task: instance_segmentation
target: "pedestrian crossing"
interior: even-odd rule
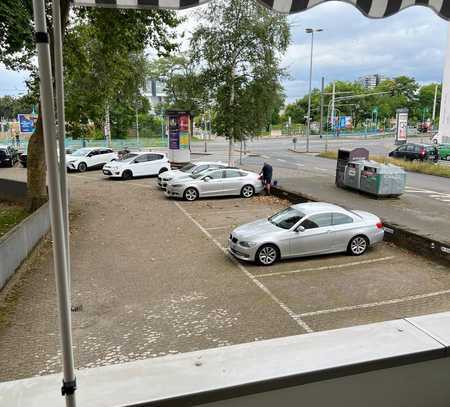
[[[444,202],[450,205],[450,193],[444,193],[436,191],[425,189],[413,187],[408,187],[408,185],[405,189],[405,193],[408,194],[416,195],[425,196],[429,198],[437,200],[441,202]]]

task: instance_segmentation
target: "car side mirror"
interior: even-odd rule
[[[211,179],[212,178],[208,176],[208,177],[203,178],[204,183],[205,182],[209,182]]]
[[[304,227],[300,225],[295,231],[298,232],[304,232],[305,230],[305,228]]]

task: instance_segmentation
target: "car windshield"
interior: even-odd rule
[[[291,207],[283,210],[268,218],[268,221],[278,227],[285,229],[289,229],[293,227],[297,223],[305,216],[305,214]]]
[[[126,154],[119,159],[119,161],[124,162],[130,161],[139,155],[134,153],[133,153],[130,153]]]
[[[82,156],[86,156],[89,152],[93,151],[91,149],[83,148],[82,148],[75,151],[70,155],[80,157]]]
[[[189,164],[188,164],[184,166],[180,169],[180,171],[185,172],[191,173],[194,168],[195,168],[195,164],[191,164],[193,163]]]

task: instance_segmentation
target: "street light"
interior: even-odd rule
[[[314,32],[320,32],[324,29],[320,29],[306,28],[305,31],[307,34],[311,34],[311,44],[310,61],[309,84],[308,110],[307,117],[307,131],[306,152],[309,152],[310,130],[311,112],[311,94],[312,76],[313,54]]]

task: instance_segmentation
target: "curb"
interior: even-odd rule
[[[291,152],[298,154],[314,156],[316,156],[321,153],[320,152],[316,152],[312,151],[308,152],[295,150],[290,148],[288,148],[288,151]]]
[[[393,243],[397,246],[440,263],[446,266],[450,266],[450,244],[442,242],[414,233],[403,227],[389,222],[386,222],[382,219],[385,231],[385,240]],[[279,187],[272,187],[271,192],[276,196],[287,200],[294,204],[308,202],[317,202],[317,199],[307,194],[294,192],[283,189]]]

